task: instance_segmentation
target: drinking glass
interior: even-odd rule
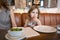
[[[57,33],[60,34],[60,24],[58,24],[56,28],[57,29]]]

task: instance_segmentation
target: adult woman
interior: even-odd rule
[[[29,15],[29,19],[26,19],[26,21],[24,27],[30,26],[31,27],[37,26],[41,25],[41,23],[39,19],[39,14],[40,12],[37,6],[35,4],[34,7],[33,5],[29,11],[28,10]]]
[[[12,9],[10,11],[9,5],[7,1],[8,0],[0,0],[0,29],[9,29],[11,26],[11,20],[13,25],[13,26],[17,26],[15,20],[14,15]]]

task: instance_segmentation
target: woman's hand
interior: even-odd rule
[[[12,25],[13,27],[17,27],[17,25],[13,23]]]

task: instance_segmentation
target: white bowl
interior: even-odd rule
[[[11,36],[21,36],[23,33],[23,28],[22,31],[14,31],[8,30],[8,34]]]

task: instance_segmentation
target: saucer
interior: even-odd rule
[[[5,36],[6,39],[11,40],[20,40],[25,38],[25,35],[19,36],[14,36],[14,37],[9,35],[8,32]]]

